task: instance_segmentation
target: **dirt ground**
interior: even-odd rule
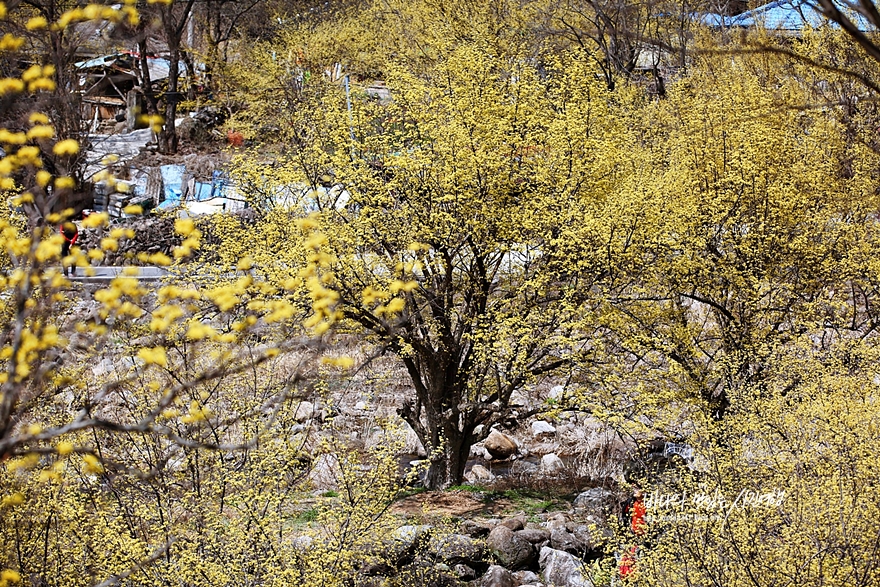
[[[429,516],[472,517],[486,516],[493,517],[510,510],[514,505],[510,500],[503,498],[488,500],[484,499],[481,494],[468,491],[449,491],[445,492],[425,492],[403,498],[394,503],[391,510],[393,514],[413,516],[425,515]]]

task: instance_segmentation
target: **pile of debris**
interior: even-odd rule
[[[134,238],[118,239],[118,249],[114,251],[104,250],[105,257],[102,264],[109,266],[138,265],[148,264],[138,260],[138,253],[144,253],[151,254],[160,252],[172,257],[174,248],[180,245],[182,241],[181,237],[175,232],[174,227],[175,217],[168,215],[157,215],[125,220],[124,224],[117,222],[114,227],[131,228],[134,232]],[[79,245],[85,250],[101,249],[101,240],[106,237],[106,230],[96,229],[83,229],[80,233]]]

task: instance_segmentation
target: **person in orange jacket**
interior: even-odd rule
[[[630,522],[630,529],[636,537],[644,537],[647,530],[647,509],[644,500],[643,492],[640,487],[636,486],[633,493],[633,497],[627,508],[625,513],[629,514]],[[634,574],[636,570],[636,564],[638,549],[638,545],[634,544],[620,557],[618,571],[620,577],[624,579],[631,578]]]
[[[68,276],[68,265],[64,264],[63,259],[70,256],[70,249],[76,242],[79,236],[78,229],[75,223],[69,221],[62,224],[58,229],[63,237],[62,249],[61,253],[64,276]],[[71,275],[76,276],[76,268],[75,264],[70,265]]]

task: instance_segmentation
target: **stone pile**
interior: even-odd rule
[[[417,568],[422,587],[454,586],[492,587],[593,587],[595,570],[590,562],[607,555],[613,537],[608,522],[618,498],[609,489],[595,488],[578,495],[573,508],[566,513],[540,514],[528,520],[525,515],[485,521],[464,520],[455,534],[428,524],[402,526],[372,551],[373,562],[363,564],[354,585],[382,585],[391,577],[402,578]]]

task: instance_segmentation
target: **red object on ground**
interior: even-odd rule
[[[635,572],[637,546],[632,546],[628,552],[624,553],[621,557],[619,565],[619,575],[623,578],[631,577]]]
[[[227,140],[229,144],[235,147],[241,147],[243,144],[244,138],[242,133],[235,131],[231,130],[227,132]]]

